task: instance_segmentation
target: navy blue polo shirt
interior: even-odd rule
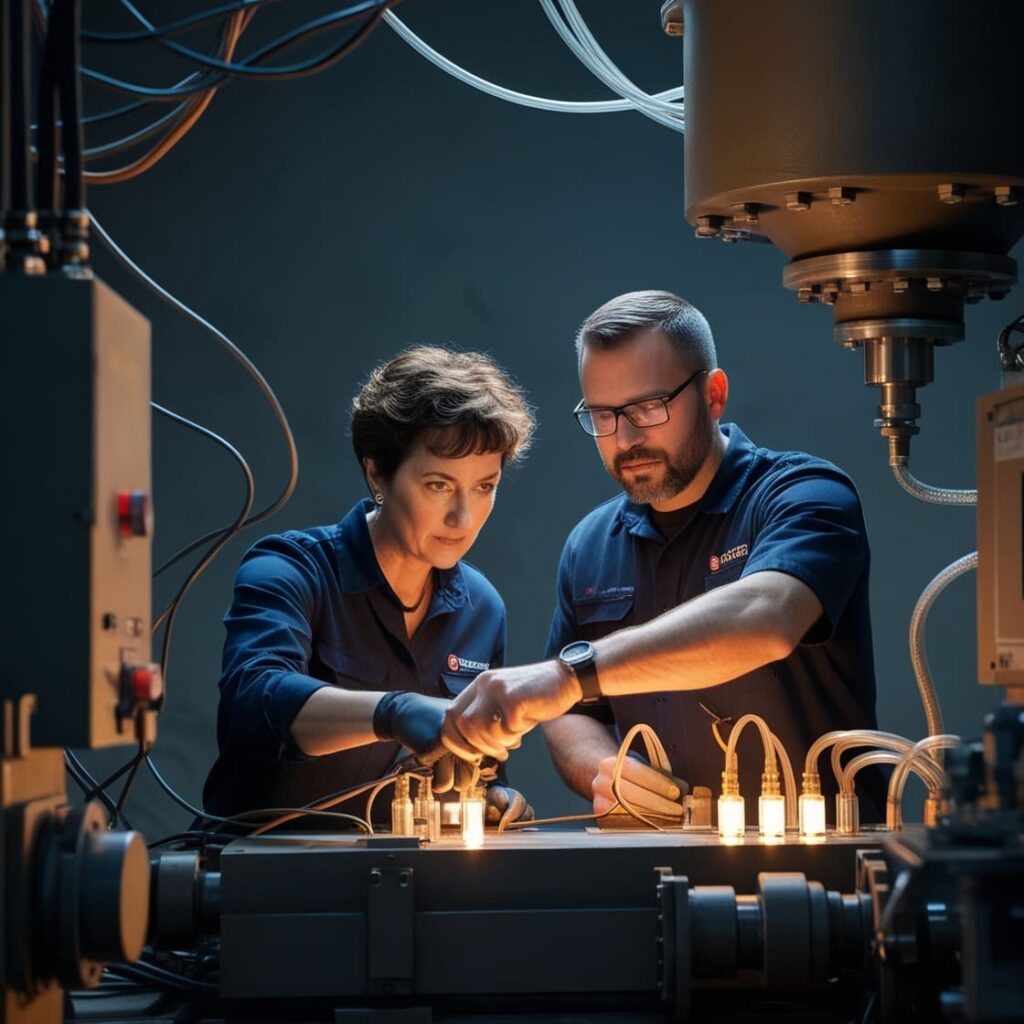
[[[613,697],[606,702],[621,736],[638,721],[651,725],[661,737],[676,775],[719,794],[725,757],[711,730],[713,715],[734,721],[747,712],[761,715],[787,748],[799,786],[806,751],[815,738],[831,729],[876,728],[873,652],[868,600],[869,548],[859,499],[852,481],[832,463],[801,453],[772,451],[755,446],[736,425],[721,426],[728,442],[724,460],[688,522],[666,540],[650,520],[650,506],[633,504],[623,494],[601,505],[582,520],[568,537],[559,566],[557,603],[547,645],[548,658],[573,639],[595,640],[623,627],[644,623],[687,600],[766,569],[785,573],[805,582],[819,598],[825,613],[791,655],[721,685],[690,690]],[[739,742],[741,792],[747,800],[748,822],[755,823],[763,760],[759,734],[749,726]],[[835,794],[827,762],[821,772],[824,792]],[[728,738],[727,722],[719,730]]]
[[[291,723],[307,699],[323,686],[334,685],[350,690],[375,691],[409,690],[435,697],[451,697],[465,688],[478,672],[504,663],[506,627],[505,604],[483,574],[465,562],[439,571],[426,618],[410,640],[406,635],[403,613],[376,560],[366,521],[372,504],[367,498],[356,505],[337,525],[264,537],[245,554],[236,577],[233,602],[224,620],[227,632],[223,655],[217,730],[219,753],[204,786],[204,809],[223,816],[263,807],[298,807],[332,792],[384,776],[400,750],[396,742],[379,742],[321,757],[304,756],[290,736]]]

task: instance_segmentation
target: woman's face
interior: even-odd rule
[[[371,486],[385,498],[378,512],[378,529],[406,555],[420,560],[436,568],[451,568],[469,550],[492,510],[502,467],[502,455],[495,452],[450,458],[434,455],[420,439],[398,468],[390,482],[380,482],[374,474],[372,460],[367,460]]]

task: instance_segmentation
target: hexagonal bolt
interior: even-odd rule
[[[897,294],[908,292],[910,283],[908,279],[904,278],[894,278],[891,283],[893,292]]]
[[[869,283],[864,281],[852,281],[848,286],[850,294],[865,294],[869,289]]]
[[[856,197],[856,190],[850,187],[844,186],[835,186],[829,188],[828,192],[831,203],[835,206],[844,206],[852,204]]]
[[[947,183],[938,185],[938,197],[943,203],[954,204],[962,202],[967,188],[963,184],[955,183]]]
[[[737,203],[733,205],[733,209],[736,211],[733,216],[733,221],[737,223],[746,223],[752,225],[757,225],[759,217],[760,204],[752,202]]]
[[[1016,186],[1007,185],[1003,186],[997,186],[994,191],[995,199],[997,205],[1008,207],[1017,205],[1021,198],[1022,190]]]
[[[798,300],[802,303],[809,303],[815,301],[815,296],[813,288],[810,286],[801,286],[798,290]]]
[[[785,195],[785,201],[786,209],[792,211],[801,211],[809,209],[813,199],[811,192],[798,191],[798,192],[789,193]]]
[[[943,290],[944,286],[944,282],[942,278],[936,277],[929,277],[926,281],[926,287],[929,292],[939,292]]]
[[[695,232],[697,237],[702,238],[716,237],[720,234],[725,218],[721,216],[713,215],[706,215],[697,217],[697,224]]]

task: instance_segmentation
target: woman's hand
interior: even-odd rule
[[[396,740],[413,753],[421,764],[429,765],[448,753],[441,741],[441,732],[449,701],[408,691],[396,691],[383,694],[373,714],[373,727],[378,740]]]

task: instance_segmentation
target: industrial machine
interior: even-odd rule
[[[75,188],[77,4],[58,0],[49,9],[43,50],[41,127],[59,99],[66,178],[63,199],[54,196],[55,150],[40,142],[39,218],[29,190],[27,3],[2,8],[5,272],[0,279],[4,380],[17,383],[0,409],[14,481],[47,464],[30,517],[8,493],[0,535],[9,590],[17,596],[0,684],[4,721],[0,862],[4,874],[4,1024],[57,1021],[63,1011],[62,989],[97,985],[104,964],[137,960],[147,942],[145,977],[210,1015],[414,1022],[445,1015],[509,1012],[669,1014],[677,1018],[782,1012],[812,1020],[1016,1020],[1024,1017],[1020,959],[1024,929],[1024,550],[1024,360],[1011,323],[998,345],[1007,387],[978,401],[978,680],[1005,687],[1009,701],[991,714],[980,745],[945,736],[925,664],[916,666],[932,737],[887,755],[929,779],[929,828],[900,830],[898,791],[887,831],[861,832],[849,800],[826,833],[812,766],[804,773],[800,826],[754,836],[699,817],[671,831],[494,834],[473,845],[456,836],[263,834],[239,839],[215,833],[153,853],[94,802],[68,810],[61,747],[138,743],[140,761],[153,740],[162,697],[160,667],[151,656],[148,325],[86,270],[84,195]],[[1018,279],[1009,251],[1024,231],[1024,139],[1013,128],[1024,97],[1016,60],[1024,7],[992,0],[969,5],[931,0],[671,0],[662,7],[663,28],[684,41],[686,215],[700,238],[776,244],[790,259],[782,280],[803,302],[833,307],[835,341],[864,352],[865,382],[880,389],[877,423],[898,481],[925,501],[972,505],[976,495],[928,486],[910,475],[910,439],[921,429],[917,390],[933,379],[936,349],[964,340],[964,303],[1002,298]],[[60,591],[43,589],[27,551],[45,541],[59,549],[67,574]],[[543,0],[584,51],[587,38],[571,1]],[[941,573],[917,609],[920,620],[947,581],[975,566],[973,556]],[[666,121],[676,115],[620,86],[628,101]],[[232,22],[221,56],[228,65],[241,23]],[[61,619],[63,645],[51,642],[52,619]],[[58,353],[65,370],[56,383],[48,369]]]

